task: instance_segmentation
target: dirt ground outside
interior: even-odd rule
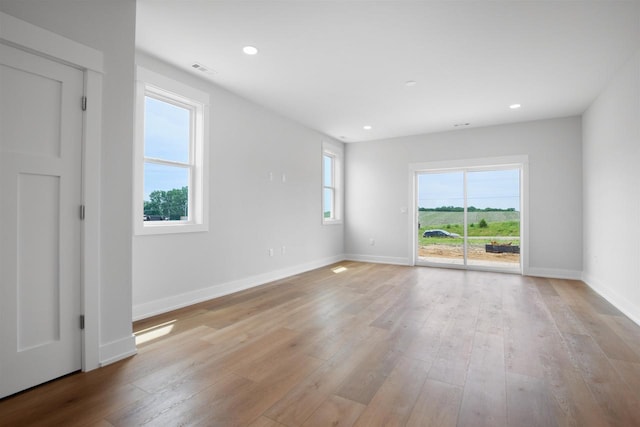
[[[463,249],[461,245],[443,245],[439,244],[437,245],[423,246],[419,247],[418,256],[421,258],[447,258],[449,259],[462,258],[463,254]],[[484,247],[476,246],[468,246],[468,259],[473,260],[480,260],[507,263],[519,264],[520,260],[520,254],[510,253],[489,253],[485,251]]]

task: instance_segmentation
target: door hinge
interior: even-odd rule
[[[86,111],[87,109],[87,97],[85,96],[84,95],[81,99],[81,105],[82,111]]]
[[[79,213],[80,215],[80,219],[83,220],[85,219],[85,205],[80,205]]]
[[[83,330],[85,329],[85,317],[84,315],[80,315],[80,329]]]

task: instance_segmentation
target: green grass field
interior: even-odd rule
[[[479,245],[489,244],[493,240],[510,242],[514,245],[519,245],[520,227],[519,216],[519,212],[475,212],[467,214],[469,223],[468,236],[481,239],[470,239],[470,244]],[[432,229],[440,229],[463,236],[464,232],[462,223],[463,219],[462,213],[456,212],[420,212],[420,217],[419,244],[424,246],[438,244],[455,245],[464,243],[462,238],[428,238],[422,237],[425,230]],[[480,227],[479,223],[483,218],[487,223],[487,227]],[[435,218],[438,222],[430,222]],[[451,222],[445,222],[442,220],[448,220]],[[496,237],[503,237],[497,240]],[[513,236],[513,240],[508,238]],[[483,240],[481,237],[487,237]]]
[[[419,221],[422,227],[437,228],[436,225],[449,224],[463,224],[463,212],[431,212],[419,211]],[[470,224],[473,223],[477,224],[483,217],[488,223],[512,221],[520,221],[520,213],[513,211],[495,211],[493,212],[468,212],[468,220]]]

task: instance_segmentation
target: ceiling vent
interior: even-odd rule
[[[193,63],[191,67],[199,71],[207,73],[211,73],[212,74],[216,72],[212,69],[199,63]]]

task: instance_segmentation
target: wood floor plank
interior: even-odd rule
[[[416,359],[401,357],[395,367],[356,422],[354,426],[365,427],[388,426],[396,425],[401,426],[406,424],[427,376],[431,363]]]
[[[604,322],[600,315],[592,311],[578,310],[574,310],[575,315],[581,322],[587,332],[609,358],[635,363],[640,363],[640,356],[634,352],[620,336]]]
[[[335,394],[344,398],[367,405],[378,391],[393,369],[402,353],[392,346],[389,341],[385,340],[377,343],[369,349],[366,357],[349,375]]]
[[[247,362],[238,364],[233,368],[233,372],[255,382],[259,382],[263,381],[271,375],[275,371],[281,370],[297,359],[303,356],[310,360],[314,358],[307,354],[307,348],[313,343],[320,339],[319,333],[314,334],[308,333],[298,335],[292,340],[287,342],[280,347],[275,347],[269,352],[262,355],[258,358]],[[319,364],[325,360],[315,358]]]
[[[451,315],[450,321],[441,337],[438,347],[438,351],[428,375],[432,379],[454,385],[462,386],[465,384],[469,359],[472,351],[479,308],[479,302],[471,298],[462,291],[457,298],[458,303]],[[447,304],[446,300],[442,303]]]
[[[569,350],[563,337],[558,334],[554,334],[547,338],[539,352],[546,385],[551,398],[555,401],[556,409],[556,419],[559,425],[600,427],[609,425],[604,414],[587,385],[577,366],[577,362]]]
[[[250,424],[248,427],[287,427],[277,422],[263,416],[261,416]]]
[[[446,306],[442,305],[434,309],[432,313],[421,327],[417,330],[413,340],[406,349],[404,354],[409,357],[432,362],[436,359],[440,346],[442,336],[452,322],[450,312]]]
[[[591,311],[598,314],[622,316],[622,313],[607,301],[581,282],[572,280],[549,279],[549,281],[557,292],[570,306],[575,307],[584,311]]]
[[[212,402],[208,401],[208,394],[206,390],[197,395],[202,395],[197,408],[191,408],[187,420],[189,424],[205,426],[217,425],[230,427],[237,426],[245,426],[261,415],[300,381],[317,369],[322,361],[305,356],[301,356],[282,368],[281,370],[272,372],[265,380],[259,383],[253,383],[250,387],[244,388],[233,393],[228,393],[223,397]]]
[[[140,350],[139,354],[120,363],[120,372],[124,375],[132,382],[151,375],[175,363],[179,363],[192,355],[211,350],[211,345],[200,339],[214,329],[201,325],[188,331],[183,332],[177,335],[165,337],[144,347]]]
[[[112,411],[106,419],[115,426],[140,425],[152,423],[163,414],[171,412],[178,407],[188,407],[190,400],[200,392],[208,388],[207,394],[214,395],[220,390],[230,391],[242,386],[252,384],[233,374],[227,374],[219,377],[206,377],[199,375],[194,376],[188,380],[182,381],[156,393],[151,393],[135,402],[116,411]]]
[[[327,426],[338,427],[348,427],[352,426],[367,406],[335,395],[331,395],[314,411],[303,425],[303,427],[323,427]]]
[[[513,373],[507,373],[507,413],[508,425],[512,426],[533,427],[553,427],[558,425],[555,415],[556,411],[555,401],[548,392],[545,381],[540,379]]]
[[[207,324],[217,329],[221,329],[246,318],[249,318],[267,308],[273,308],[297,298],[305,295],[304,291],[294,287],[285,292],[268,292],[258,297],[249,299],[241,303],[233,304],[223,308],[211,308]]]
[[[640,356],[640,327],[631,320],[625,316],[617,316],[599,315],[600,319],[610,327],[620,338],[624,340],[625,344],[631,348],[635,353],[635,354]]]
[[[507,372],[519,374],[540,379],[544,377],[544,372],[541,360],[541,351],[544,347],[545,339],[558,332],[553,319],[535,286],[538,279],[526,278],[520,281],[520,286],[507,289],[505,293],[503,314],[505,327],[504,333],[506,366]]]
[[[503,304],[502,287],[494,285],[486,287],[483,293],[477,320],[476,325],[476,331],[503,336],[504,329]]]
[[[355,301],[351,302],[343,308],[344,312],[356,315],[371,305],[375,301],[386,294],[395,287],[387,283],[379,283],[381,284],[374,285],[369,292],[356,299]]]
[[[502,337],[496,335],[477,332],[474,338],[473,348],[458,419],[458,424],[464,426],[478,426],[497,427],[507,425],[506,410],[505,366],[504,355],[504,343]]]
[[[578,334],[588,334],[583,324],[563,298],[557,295],[542,295],[542,298],[547,308],[551,314],[558,329],[563,332]]]
[[[580,281],[540,278],[497,273],[449,270],[345,261],[134,323],[133,328],[139,343],[137,355],[91,372],[76,373],[0,400],[0,426],[93,426],[98,427],[190,425],[214,426],[287,427],[327,425],[352,426],[541,426],[612,427],[640,425],[640,328]]]
[[[420,393],[415,403],[406,427],[452,427],[457,425],[458,416],[461,400],[462,402],[462,389],[459,387],[433,380],[427,379],[424,384]]]
[[[630,390],[636,390],[640,391],[640,363],[633,363],[611,359],[609,361],[615,369],[619,375],[621,379],[625,382]]]
[[[203,351],[186,356],[183,360],[165,367],[134,382],[136,386],[148,392],[157,392],[170,386],[174,383],[183,381],[185,377],[204,375],[224,374],[232,371],[240,366],[249,364],[274,351],[274,347],[284,347],[298,336],[294,331],[282,328],[266,334],[259,339],[238,349],[221,354],[212,346]]]
[[[379,333],[380,329],[370,327],[366,329],[372,333],[368,339],[349,342],[343,349],[330,360],[326,362],[314,373],[296,386],[265,412],[266,416],[287,425],[302,425],[307,419],[328,397],[336,392],[354,370],[367,360],[371,347],[384,340]]]
[[[203,418],[217,416],[220,420],[219,425],[238,425],[237,414],[220,407],[219,403],[225,401],[230,396],[247,395],[255,386],[254,382],[232,374],[226,376],[222,379],[203,391],[192,395],[189,399],[182,401],[166,410],[162,410],[152,413],[150,417],[146,418],[139,424],[135,418],[137,414],[133,414],[133,423],[129,424],[125,418],[123,424],[118,424],[116,419],[114,425],[141,425],[152,426],[193,425],[203,424]]]
[[[611,425],[618,426],[627,425],[631,426],[640,425],[640,414],[637,410],[640,406],[640,396],[627,387],[592,337],[584,335],[568,334],[564,334],[570,350],[577,361],[581,372],[588,386]]]
[[[320,338],[306,348],[308,354],[319,359],[325,360],[329,360],[351,343],[356,341],[365,340],[372,334],[383,336],[383,331],[369,327],[369,323],[367,319],[363,319],[356,316],[344,314],[337,314],[326,322],[327,326],[320,331]]]
[[[230,326],[220,329],[211,329],[210,333],[201,335],[201,339],[211,344],[216,348],[223,352],[243,344],[248,343],[275,329],[281,328],[286,326],[287,313],[293,315],[302,310],[308,309],[308,305],[300,298],[296,298],[280,306],[267,309],[255,315],[250,318],[241,320]]]

